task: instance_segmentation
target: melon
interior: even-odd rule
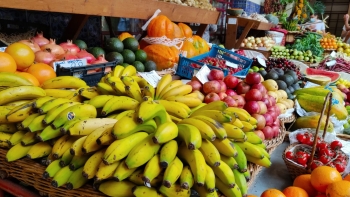
[[[320,75],[308,75],[307,74],[306,79],[309,81],[316,84],[321,85],[326,85],[331,82],[331,78],[326,76]]]
[[[310,77],[314,76],[318,78],[318,77],[322,76],[330,78],[331,82],[333,83],[335,82],[341,77],[339,73],[330,71],[320,70],[311,68],[307,68],[305,71],[305,74],[308,76],[312,76]]]

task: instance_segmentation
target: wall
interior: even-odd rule
[[[247,14],[258,13],[263,13],[263,4],[264,0],[234,0],[233,5],[232,7],[236,8],[240,8],[244,9],[245,12],[247,12]]]

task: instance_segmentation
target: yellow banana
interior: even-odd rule
[[[246,155],[248,161],[256,164],[267,168],[271,166],[271,160],[270,162],[269,158],[265,157],[261,159],[260,159],[256,157],[254,157],[250,155]]]
[[[200,148],[202,144],[202,140],[200,131],[195,127],[193,125],[187,124],[177,124],[179,135],[179,136],[185,143],[188,148],[188,149],[195,150],[193,149],[198,149]]]
[[[151,188],[144,186],[137,186],[132,189],[132,190],[135,197],[165,197],[161,194],[159,194],[155,188]]]
[[[171,115],[169,115],[172,121],[177,124],[182,121],[182,119]]]
[[[251,115],[244,109],[236,107],[229,107],[223,112],[230,114],[230,113],[234,113],[236,117],[242,121],[246,121],[249,122],[250,120]]]
[[[234,157],[228,157],[224,155],[221,155],[221,160],[227,164],[232,170],[234,169],[238,169],[238,166],[237,162]]]
[[[118,65],[113,69],[112,76],[120,78],[118,77],[121,77],[121,75],[124,69],[124,67],[120,65]]]
[[[195,185],[194,188],[195,191],[197,191],[200,197],[218,197],[218,195],[216,191],[215,189],[214,192],[211,193],[207,191],[208,190],[204,187],[199,187]]]
[[[227,138],[231,139],[235,141],[245,141],[247,138],[246,133],[242,132],[244,131],[242,130],[236,126],[230,123],[224,123],[222,124],[224,128],[225,129],[227,134]]]
[[[70,95],[74,92],[76,91],[61,89],[44,89],[45,93],[46,91],[46,96],[57,98],[62,98],[66,97]]]
[[[159,81],[156,88],[155,99],[158,99],[160,94],[165,87],[172,81],[172,76],[171,74],[167,74],[163,76]]]
[[[68,121],[77,118],[85,117],[94,118],[97,116],[97,111],[95,107],[91,105],[87,104],[79,104],[70,107],[61,112],[55,119],[52,123],[52,125],[54,128],[58,128],[65,124]]]
[[[236,184],[235,186],[231,188],[226,184],[218,178],[215,179],[216,186],[219,190],[222,193],[226,196],[235,197],[242,197],[241,191],[240,190],[238,186]]]
[[[74,156],[74,155],[78,155],[79,156],[84,154],[82,150],[83,149],[83,145],[88,136],[85,136],[81,137],[74,142],[70,148],[70,154]]]
[[[123,117],[115,123],[112,134],[116,139],[122,139],[140,131],[144,131],[148,133],[152,133],[156,131],[157,127],[156,122],[152,119],[151,119],[140,124],[136,122],[137,114],[137,112],[132,113],[132,112],[127,115]]]
[[[135,168],[140,166],[146,163],[156,154],[157,154],[160,148],[160,144],[155,144],[152,139],[154,135],[151,134],[145,138],[138,144],[134,147],[132,149],[125,160],[126,165],[130,168]]]
[[[88,179],[87,179],[82,176],[83,168],[84,167],[81,167],[73,172],[69,178],[66,184],[66,187],[68,190],[77,189],[81,187],[87,183]]]
[[[175,157],[175,158],[169,165],[166,169],[164,173],[163,184],[165,187],[169,188],[173,185],[175,184],[175,183],[179,178],[183,169],[183,164],[181,160],[177,157]]]
[[[122,181],[126,179],[134,173],[134,171],[138,168],[132,168],[130,169],[126,166],[125,161],[120,161],[120,163],[114,172],[112,176],[113,178],[114,179],[118,181]],[[113,162],[112,166],[114,164]]]
[[[179,184],[175,184],[173,185],[169,188],[168,188],[163,185],[159,188],[159,191],[166,196],[170,196],[183,197],[190,197],[190,192],[191,194],[190,190],[182,189],[180,185]]]
[[[130,97],[140,102],[144,101],[143,100],[143,97],[141,93],[141,90],[137,90],[140,88],[138,87],[139,88],[134,87],[137,85],[132,85],[134,86],[125,86],[125,94]]]
[[[59,76],[45,81],[41,86],[44,89],[64,89],[62,88],[69,89],[78,89],[82,87],[86,87],[87,85],[85,81],[79,78],[72,76]]]
[[[155,97],[155,92],[156,92],[155,88],[151,85],[146,85],[143,90],[143,96],[148,96],[154,99]]]
[[[0,91],[0,105],[4,105],[11,102],[16,101],[23,100],[34,99],[45,96],[46,94],[44,90],[42,88],[34,86],[19,86],[17,87],[12,87],[2,91]]]
[[[69,96],[63,98],[68,99],[72,102],[78,102],[83,103],[84,99],[84,97],[83,97],[76,92],[74,92]]]
[[[153,101],[145,101],[140,104],[138,109],[137,110],[137,121],[141,123],[142,123],[154,118],[158,119],[160,122],[160,124],[162,124],[168,121],[168,118],[167,113],[163,105],[156,103]]]
[[[136,133],[131,135],[125,138],[118,140],[115,141],[111,144],[110,144],[105,152],[103,157],[103,161],[107,164],[111,164],[120,160],[124,158],[129,154],[132,149],[143,141],[147,138],[148,134],[144,132],[138,132]]]
[[[99,94],[104,95],[118,95],[117,93],[111,85],[106,83],[100,82],[96,84],[96,87],[99,93]]]
[[[37,109],[41,107],[42,107],[42,105],[49,101],[51,101],[55,99],[54,97],[46,96],[38,98],[33,102],[33,107]]]
[[[250,155],[248,156],[254,157],[258,159],[263,159],[265,157],[263,153],[262,152],[259,147],[255,146],[255,145],[248,142],[235,142],[235,144],[239,146],[245,154],[246,156]]]
[[[68,181],[70,176],[72,175],[74,171],[71,171],[69,168],[69,166],[66,166],[60,169],[59,170],[54,176],[51,182],[51,185],[56,188],[57,188],[63,185]]]
[[[63,155],[66,150],[68,150],[77,138],[76,137],[72,137],[68,135],[63,135],[65,136],[60,137],[55,143],[52,149],[52,153],[54,158],[58,159],[59,158]]]
[[[247,171],[248,168],[246,155],[245,154],[240,146],[239,146],[235,143],[233,143],[234,146],[237,151],[237,153],[238,153],[236,157],[234,157],[235,162],[236,161],[238,168],[239,171],[243,173]]]
[[[109,145],[115,141],[116,140],[113,135],[112,133],[113,131],[113,127],[112,129],[108,129],[104,131],[101,135],[96,141],[97,144],[100,145]]]
[[[41,130],[45,129],[46,125],[43,124],[43,121],[46,115],[44,114],[45,115],[36,116],[38,117],[34,118],[32,122],[28,125],[27,129],[31,132],[41,131]]]
[[[88,159],[84,165],[83,169],[83,173],[82,173],[84,178],[88,179],[92,179],[96,174],[99,166],[102,161],[103,161],[102,158],[104,154],[106,149],[102,149],[96,152]]]
[[[213,170],[216,176],[226,185],[230,188],[233,188],[235,185],[235,178],[233,172],[229,166],[224,162],[219,162],[221,163],[220,166],[214,167],[212,167]]]
[[[34,119],[40,115],[39,113],[34,113],[32,114],[27,117],[20,123],[19,124],[19,128],[22,129],[27,129],[30,124]]]
[[[215,178],[216,180],[215,174],[213,170],[210,166],[206,165],[206,170],[207,172],[205,182],[205,186],[208,192],[211,193],[215,192]]]
[[[102,110],[101,115],[104,116],[105,116],[115,111],[122,110],[133,110],[139,105],[139,101],[136,100],[132,98],[125,96],[115,96],[107,101],[103,107]]]
[[[194,180],[193,175],[189,166],[185,165],[187,166],[184,166],[180,176],[180,184],[181,188],[188,190],[193,187],[194,183]]]
[[[198,150],[192,150],[186,149],[188,148],[184,146],[180,146],[179,149],[178,154],[179,158],[185,161],[189,164],[194,177],[194,179],[197,185],[199,186],[203,186],[205,182],[206,172],[206,163],[204,157],[200,151]]]
[[[227,139],[221,140],[217,139],[214,141],[212,141],[212,143],[217,149],[220,153],[221,154],[230,157],[236,157],[238,153],[233,144],[234,143]]]
[[[232,117],[228,115],[221,111],[215,110],[203,110],[195,112],[194,112],[189,116],[191,117],[195,117],[200,115],[201,116],[206,116],[215,120],[221,123],[228,123],[232,121]]]
[[[205,160],[207,164],[208,164],[211,166],[218,166],[220,165],[220,161],[221,159],[220,154],[218,150],[209,140],[203,139],[202,145],[199,149],[204,157]]]
[[[142,180],[143,180],[145,185],[148,187],[152,186],[150,184],[153,180],[155,178],[160,175],[161,171],[162,173],[162,168],[160,165],[160,155],[158,154],[156,154],[148,161],[144,169],[143,174]]]
[[[234,122],[232,122],[233,125],[243,130],[244,126],[241,120],[237,118]]]
[[[54,121],[55,118],[62,112],[66,109],[70,107],[81,103],[77,102],[67,102],[69,103],[65,103],[61,104],[54,108],[48,111],[47,113],[42,121],[42,123],[47,125]]]
[[[174,139],[178,136],[178,128],[176,124],[174,122],[170,121],[171,122],[167,122],[158,126],[154,134],[153,141],[154,143],[158,144],[162,144]]]
[[[260,150],[264,155],[266,158],[270,159],[270,155],[266,149],[262,147],[254,145],[257,147],[259,148],[257,149],[261,149]]]
[[[237,169],[233,169],[233,171],[235,178],[236,185],[237,185],[241,192],[242,196],[246,196],[248,192],[248,188],[247,181],[243,173],[239,172]]]
[[[133,196],[132,189],[133,188],[136,186],[134,183],[127,181],[123,181],[119,182],[111,180],[107,180],[109,181],[104,182],[99,185],[98,190],[108,196],[113,196],[117,197],[120,196],[129,197]],[[119,189],[114,189],[117,188]]]
[[[192,86],[190,85],[180,85],[182,86],[175,87],[166,92],[163,96],[163,97],[161,98],[166,100],[166,99],[171,96],[183,96],[192,92]]]
[[[186,105],[190,108],[194,108],[201,105],[203,101],[198,98],[191,97],[185,96],[169,96],[171,97],[167,97],[166,100],[171,101],[173,101],[185,104]]]
[[[24,146],[32,145],[36,143],[37,141],[38,143],[37,135],[36,131],[35,133],[33,132],[27,132],[23,137],[21,140],[21,144]]]
[[[198,119],[202,121],[206,124],[210,126],[214,132],[217,138],[221,139],[225,139],[227,138],[227,134],[225,129],[224,128],[221,123],[209,117],[201,115],[199,115],[192,118],[197,119]]]
[[[12,134],[1,132],[0,133],[0,142],[6,142],[10,140],[12,136]]]
[[[216,136],[212,128],[207,124],[201,120],[196,119],[192,118],[186,118],[179,122],[178,124],[188,124],[193,126],[197,128],[200,132],[202,138],[207,140],[212,141],[216,139]]]
[[[88,118],[90,119],[81,120],[77,122],[71,127],[68,130],[69,134],[74,136],[75,135],[88,135],[95,130],[105,125],[112,124],[117,122],[117,120],[109,118]]]
[[[123,82],[121,81],[115,81],[111,83],[111,86],[115,93],[115,95],[121,96],[125,95],[125,86]]]
[[[10,122],[20,122],[24,120],[33,113],[33,105],[32,107],[33,102],[29,102],[18,106],[14,108],[10,111],[8,113],[6,116],[6,119]]]
[[[16,107],[24,104],[30,102],[32,102],[32,100],[21,100],[12,102],[6,104],[5,106],[11,106]]]
[[[54,129],[49,125],[47,126],[46,126],[42,132],[38,135],[37,136],[38,140],[41,141],[47,141],[63,135],[60,131],[60,128],[56,129]]]
[[[251,132],[245,132],[245,133],[247,137],[247,142],[249,142],[253,144],[261,144],[263,142],[261,138],[256,134],[254,132],[250,131]]]
[[[125,67],[121,74],[121,77],[126,76],[132,76],[136,75],[137,71],[135,67],[131,65],[129,65]]]
[[[72,102],[68,99],[64,98],[58,98],[56,99],[50,100],[46,102],[40,107],[38,108],[38,112],[41,114],[45,114],[50,110],[56,107],[61,104],[69,102]]]
[[[222,101],[213,101],[215,102],[211,102],[196,110],[196,113],[199,113],[201,111],[208,110],[212,110],[225,111],[228,107],[226,103]]]
[[[3,148],[10,148],[10,146],[7,142],[1,141],[0,142],[0,147]]]
[[[157,100],[156,102],[164,106],[165,109],[169,114],[170,115],[183,119],[188,117],[190,112],[191,112],[190,108],[186,105],[182,103],[173,101],[161,100]]]
[[[27,153],[27,157],[31,159],[35,159],[44,157],[49,155],[52,149],[52,147],[49,143],[45,142],[40,142],[35,144],[31,147],[31,148]]]
[[[263,143],[259,144],[255,144],[255,146],[257,146],[261,148],[266,150],[266,145]]]
[[[23,137],[26,133],[26,131],[20,130],[22,131],[18,131],[13,134],[12,135],[7,142],[10,146],[13,146],[21,142],[21,141]]]
[[[6,86],[10,87],[21,86],[33,86],[33,85],[30,81],[23,77],[14,73],[10,72],[1,72],[0,75],[0,86]]]
[[[112,99],[115,96],[113,95],[99,95],[93,98],[88,101],[88,104],[92,105],[96,108],[101,108],[106,104],[108,100]]]
[[[160,151],[160,166],[163,168],[167,168],[170,163],[174,160],[178,151],[178,145],[176,141],[175,140],[171,140],[163,145]]]
[[[110,118],[116,119],[118,121],[123,117],[132,113],[135,113],[135,110],[126,110],[117,114],[112,114]],[[109,117],[108,115],[107,118]]]
[[[256,127],[255,125],[251,125],[250,123],[245,121],[241,121],[243,125],[243,129],[241,129],[245,132],[247,132],[254,131]]]
[[[28,152],[31,148],[34,145],[23,146],[20,142],[9,149],[6,154],[6,158],[7,162],[10,162],[15,161],[22,158],[26,156]]]
[[[120,164],[121,162],[119,161],[112,164],[108,165],[107,165],[102,162],[100,163],[97,171],[95,176],[95,180],[96,182],[100,182],[101,181],[109,178],[112,177],[117,168]]]
[[[139,168],[133,173],[128,178],[128,180],[132,182],[137,185],[143,185],[144,183],[143,179],[142,181],[143,173],[142,174],[143,170],[144,169],[139,169]],[[150,183],[152,187],[157,187],[161,185],[163,178],[162,174],[161,174],[152,181],[150,182],[152,183]]]
[[[99,95],[99,94],[96,88],[94,87],[85,87],[78,89],[79,96],[80,95],[85,98],[87,99],[91,99]]]
[[[50,176],[50,178],[54,177],[55,174],[62,168],[60,164],[60,160],[56,160],[52,162],[46,167],[46,168],[43,174],[43,178],[48,179]]]
[[[191,109],[191,113],[194,113],[196,111],[200,108],[208,104],[204,103],[201,103],[201,104],[195,107],[192,107]]]
[[[255,117],[250,117],[250,120],[248,121],[251,125],[256,126],[258,122],[257,119],[253,118]]]
[[[158,99],[162,99],[165,94],[170,90],[173,88],[175,88],[183,85],[183,82],[180,80],[174,80],[172,81],[164,87],[164,88],[160,93]]]
[[[102,145],[97,144],[96,140],[102,135],[102,133],[106,131],[107,130],[112,130],[114,125],[114,123],[110,123],[112,124],[107,124],[101,127],[96,129],[88,135],[86,139],[85,139],[83,144],[82,151],[84,154],[93,152],[98,150],[102,148],[104,146]]]
[[[0,123],[10,123],[7,119],[7,117],[6,117],[9,112],[14,108],[16,107],[10,106],[0,106]]]

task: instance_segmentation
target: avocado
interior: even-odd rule
[[[108,38],[105,43],[105,49],[110,52],[119,52],[119,53],[123,51],[124,47],[123,41],[122,43],[118,38],[114,37],[110,38]]]
[[[105,51],[100,47],[94,47],[92,48],[90,53],[96,58],[97,58],[101,55],[105,55]]]
[[[116,61],[117,66],[118,64],[122,64],[124,60],[123,56],[119,53],[117,52],[111,52],[106,55],[106,60],[110,62],[115,61]]]
[[[281,90],[286,90],[287,89],[287,85],[284,81],[280,80],[276,80],[277,86],[278,84],[278,89]]]
[[[142,62],[143,64],[147,59],[147,53],[141,49],[140,49],[136,51],[135,54],[135,60],[138,61]]]
[[[131,64],[135,61],[135,54],[133,53],[134,52],[128,49],[124,49],[122,52],[123,58],[124,58],[124,62]]]
[[[127,49],[134,51],[134,52],[138,50],[139,44],[139,42],[133,37],[129,37],[123,40],[124,48]]]
[[[300,87],[299,83],[296,83],[291,86],[296,90],[299,90],[300,88]]]
[[[274,68],[273,71],[274,69],[277,73],[279,77],[284,75],[284,73],[283,69],[279,68]]]
[[[288,86],[292,85],[294,82],[294,78],[290,75],[286,74],[284,75],[279,77],[279,79],[284,81]]]
[[[288,87],[285,89],[285,91],[287,94],[291,94],[291,93]]]
[[[145,67],[143,63],[139,61],[135,61],[133,64],[133,65],[136,69],[138,72],[144,72],[145,71]]]
[[[272,70],[268,72],[265,76],[266,79],[270,79],[277,80],[278,78],[279,77],[277,72],[273,70]]]
[[[298,80],[298,77],[296,73],[296,72],[293,71],[293,70],[289,70],[284,73],[290,75],[293,77],[294,81],[295,84]]]
[[[267,72],[265,70],[259,70],[258,73],[260,73],[264,78],[267,74]]]
[[[144,64],[145,67],[145,71],[148,72],[153,71],[151,70],[156,70],[157,66],[156,68],[156,63],[150,60],[147,60]]]
[[[87,47],[87,44],[82,40],[74,40],[73,43],[77,45],[80,49],[85,49],[86,51]]]

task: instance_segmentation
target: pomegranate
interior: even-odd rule
[[[52,54],[54,54],[56,58],[56,59],[60,59],[64,56],[65,52],[61,46],[57,45],[55,39],[50,39],[50,42],[49,43],[42,46],[41,45],[41,50],[43,50],[50,49]]]
[[[49,40],[47,38],[43,37],[43,32],[37,32],[37,35],[35,37],[31,38],[31,40],[39,45],[39,47],[40,47],[49,43]]]
[[[31,40],[19,40],[21,41],[17,41],[24,44],[28,46],[32,49],[35,54],[36,52],[41,50],[39,45],[33,41]]]
[[[35,54],[35,59],[34,61],[38,63],[42,63],[49,64],[52,62],[56,60],[56,58],[54,54],[52,54],[50,49],[48,49],[41,51],[37,51]]]
[[[66,40],[68,41],[60,44],[58,45],[62,47],[64,51],[71,51],[69,52],[73,55],[76,55],[80,50],[80,48],[76,45],[72,43],[72,40]]]
[[[85,50],[82,50],[75,55],[79,58],[84,58],[86,59],[88,64],[92,64],[96,59],[93,55],[89,53]]]

